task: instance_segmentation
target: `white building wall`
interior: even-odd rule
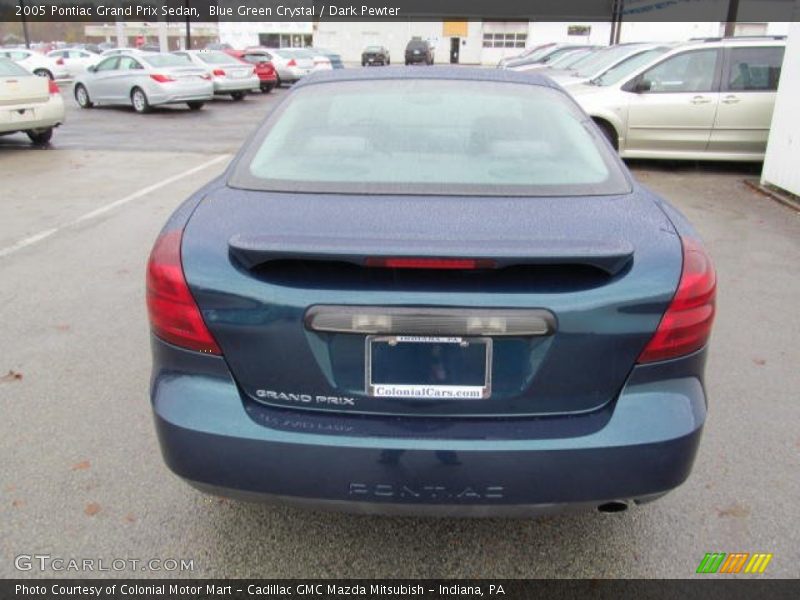
[[[610,38],[611,22],[531,22],[529,32],[529,46],[551,42],[581,44],[608,45]],[[569,26],[583,26],[591,28],[588,35],[569,35]]]
[[[781,75],[762,175],[762,182],[778,187],[800,196],[800,112],[798,108],[800,96],[800,23],[796,22],[791,24]]]
[[[788,35],[792,24],[788,22],[771,22],[767,24],[767,35]]]
[[[715,37],[720,35],[720,22],[628,22],[622,21],[620,36],[620,42],[660,42],[685,41],[692,38]]]

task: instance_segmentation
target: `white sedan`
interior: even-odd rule
[[[0,58],[0,136],[24,131],[34,144],[47,144],[52,137],[53,129],[64,122],[65,112],[63,99],[57,85],[52,80],[33,75],[17,64],[5,58]]]
[[[60,63],[57,59],[52,58],[31,50],[23,48],[16,48],[12,49],[0,49],[0,57],[9,59],[24,67],[30,72],[36,75],[48,77],[52,80],[65,79],[69,77],[69,73],[62,60]]]
[[[70,77],[74,78],[85,71],[87,67],[99,61],[100,55],[81,49],[71,48],[50,51],[47,56],[53,59],[57,62],[60,60],[67,70]]]

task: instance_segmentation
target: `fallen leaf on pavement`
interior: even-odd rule
[[[22,373],[17,372],[13,370],[9,370],[7,374],[1,377],[0,378],[0,382],[5,383],[13,382],[21,380],[23,377]]]

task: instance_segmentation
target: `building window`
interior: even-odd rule
[[[261,33],[259,36],[259,45],[270,48],[300,48],[307,47],[312,45],[312,35],[308,34],[289,34],[267,33]]]
[[[527,40],[527,33],[483,33],[483,48],[524,48]]]
[[[263,33],[259,35],[259,45],[263,47],[272,48],[280,48],[280,35],[276,33],[273,34],[269,33]]]

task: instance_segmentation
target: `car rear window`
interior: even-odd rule
[[[157,54],[155,55],[147,55],[139,57],[141,60],[155,67],[185,66],[192,63],[186,55],[164,54]]]
[[[236,59],[223,52],[212,51],[210,52],[199,52],[197,55],[202,61],[208,64],[226,64],[236,62]]]
[[[619,194],[629,191],[629,183],[617,161],[585,116],[565,94],[547,87],[514,83],[461,80],[377,80],[322,83],[300,88],[266,120],[240,160],[229,182],[233,187],[276,191],[393,194],[519,195]]]
[[[5,59],[0,59],[0,77],[11,76],[31,76],[32,74],[12,61]]]

